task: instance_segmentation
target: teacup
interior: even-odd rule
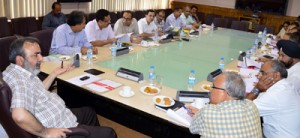
[[[129,86],[124,86],[123,89],[123,93],[121,93],[125,96],[130,96],[131,94],[131,87]]]

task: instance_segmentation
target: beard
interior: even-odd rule
[[[287,62],[281,61],[280,62],[284,64],[287,69],[289,69],[291,66],[292,68],[293,62],[292,58],[291,60],[290,58]]]
[[[34,75],[38,75],[40,72],[40,68],[41,62],[37,62],[36,66],[34,67],[35,68],[31,67],[30,63],[26,60],[25,59],[24,65],[24,69],[25,69],[30,72]]]

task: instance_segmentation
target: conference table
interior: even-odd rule
[[[190,41],[175,41],[151,47],[144,47],[137,45],[133,45],[129,53],[121,56],[111,57],[110,46],[98,47],[97,60],[93,62],[92,66],[86,64],[86,60],[81,60],[81,66],[61,75],[57,79],[57,89],[58,93],[70,108],[84,106],[90,106],[94,108],[98,114],[133,129],[152,137],[199,137],[199,135],[194,135],[190,134],[188,127],[168,117],[166,113],[155,108],[155,104],[152,100],[153,96],[146,95],[140,91],[140,88],[149,84],[147,81],[139,83],[122,78],[115,75],[117,70],[121,67],[129,69],[143,73],[146,81],[147,78],[150,65],[154,65],[156,74],[163,77],[163,85],[159,95],[168,96],[175,99],[178,90],[186,90],[189,72],[194,68],[196,76],[196,84],[194,90],[200,92],[205,90],[200,87],[204,84],[212,84],[205,79],[209,73],[217,69],[221,57],[225,58],[225,69],[238,70],[237,65],[237,58],[241,51],[245,51],[246,49],[251,47],[257,35],[252,33],[222,28],[214,31],[202,32],[198,37],[190,37]],[[97,92],[85,86],[77,86],[68,82],[69,79],[85,74],[84,70],[90,69],[93,68],[102,71],[106,73],[96,76],[102,79],[108,79],[122,84],[122,86],[106,92]],[[45,75],[50,73],[53,69],[60,66],[62,62],[56,61],[44,61],[41,66],[41,70]],[[130,86],[135,94],[134,96],[127,98],[120,96],[119,93],[123,86]],[[51,55],[50,56],[56,57],[59,55]]]

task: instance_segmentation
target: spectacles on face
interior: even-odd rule
[[[266,75],[270,73],[274,73],[275,72],[271,71],[266,72],[262,70],[258,73],[259,77],[261,75],[262,76]]]
[[[123,17],[123,20],[130,21],[132,19],[130,18]]]
[[[226,91],[226,90],[222,88],[216,87],[214,85],[210,88],[215,89],[225,91]]]

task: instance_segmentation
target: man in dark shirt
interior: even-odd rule
[[[67,20],[65,15],[61,12],[61,4],[57,2],[54,2],[52,5],[52,11],[46,15],[43,19],[42,28],[43,30],[48,29],[54,29],[60,25],[66,23],[66,19]]]

